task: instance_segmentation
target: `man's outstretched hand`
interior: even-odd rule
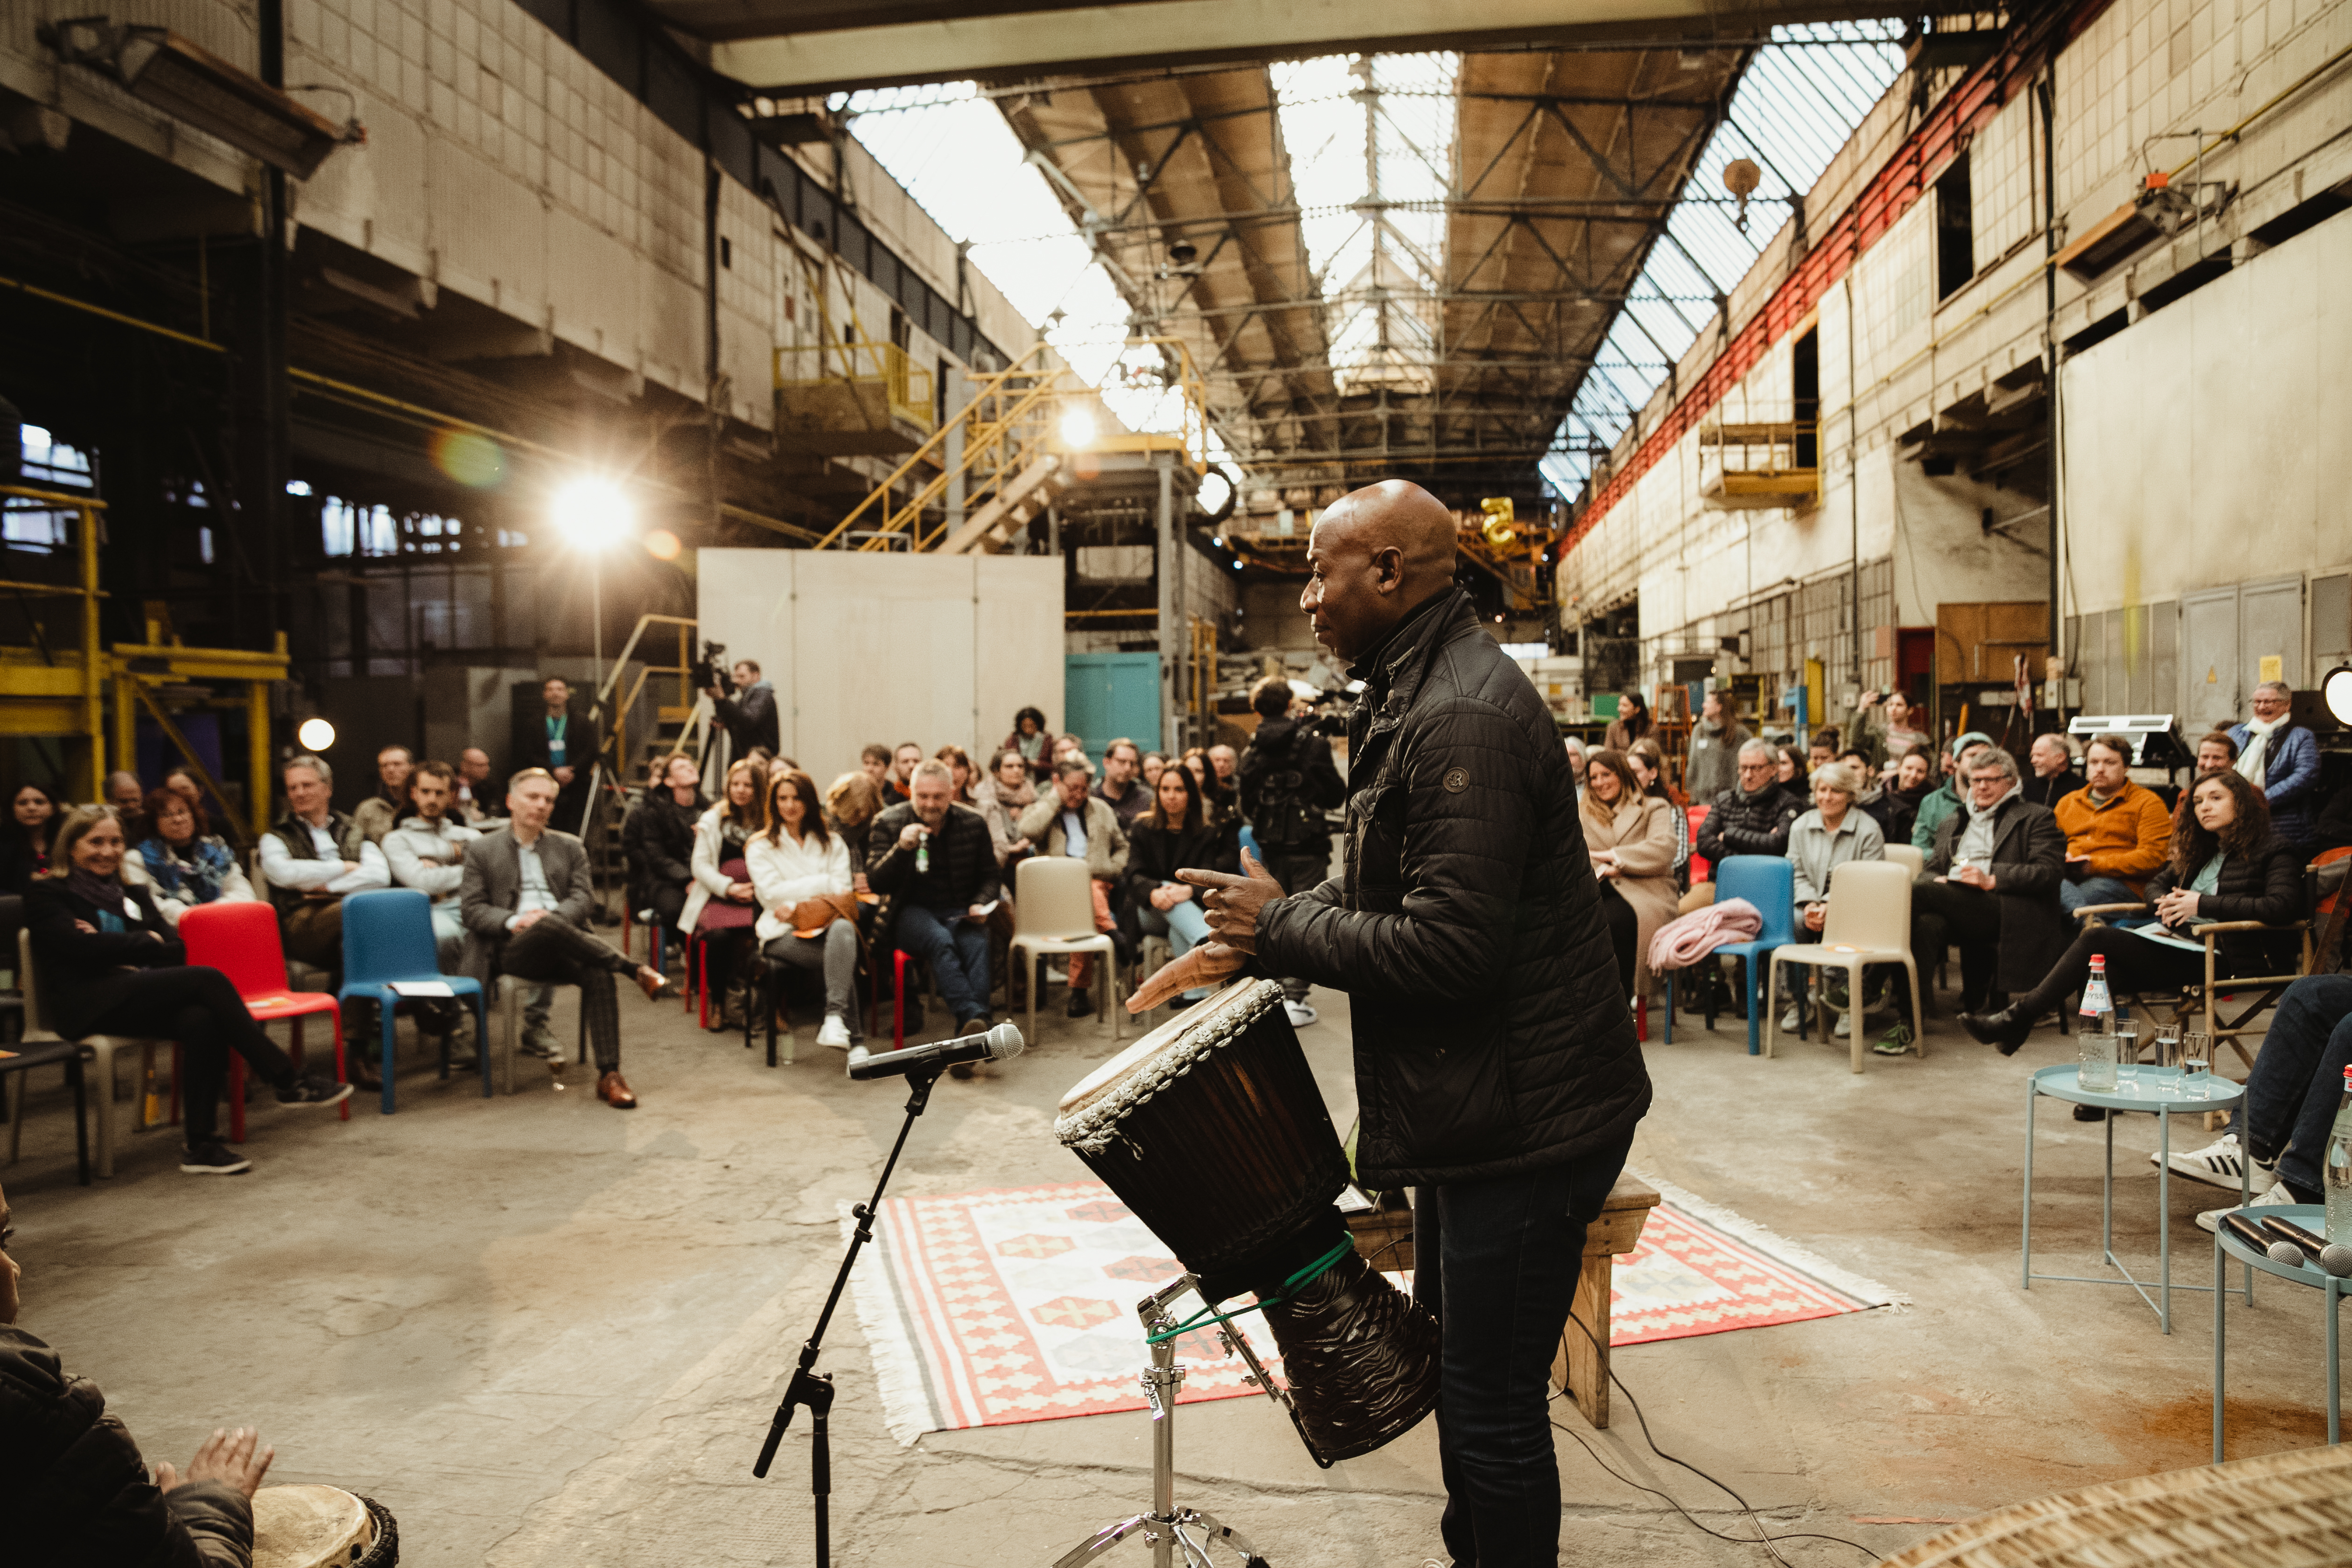
[[[1214,941],[1201,944],[1162,967],[1139,986],[1126,1004],[1130,1015],[1140,1015],[1184,990],[1218,984],[1244,967],[1249,955]]]
[[[231,1484],[249,1499],[259,1488],[275,1457],[274,1447],[259,1447],[258,1431],[241,1427],[233,1431],[216,1429],[196,1452],[184,1475],[180,1475],[167,1460],[155,1464],[155,1483],[161,1491],[168,1492],[184,1482],[220,1480]]]

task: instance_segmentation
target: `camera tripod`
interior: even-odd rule
[[[1079,1568],[1139,1531],[1152,1552],[1152,1568],[1214,1568],[1207,1548],[1219,1542],[1240,1554],[1244,1568],[1269,1568],[1266,1562],[1245,1539],[1205,1513],[1175,1505],[1173,1417],[1185,1369],[1175,1363],[1172,1332],[1179,1321],[1169,1307],[1177,1297],[1197,1289],[1197,1278],[1188,1273],[1139,1302],[1137,1310],[1148,1337],[1170,1334],[1150,1345],[1150,1362],[1139,1376],[1153,1420],[1153,1497],[1150,1510],[1108,1525],[1055,1561],[1052,1568]],[[1265,1372],[1243,1337],[1221,1322],[1217,1330],[1227,1348],[1241,1356],[1252,1371],[1250,1381],[1281,1403]]]

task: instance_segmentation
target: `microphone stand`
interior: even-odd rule
[[[909,1070],[905,1119],[868,1202],[852,1208],[856,1224],[824,1306],[810,1336],[802,1345],[797,1364],[773,1417],[752,1474],[765,1479],[796,1409],[806,1405],[813,1418],[812,1479],[816,1568],[830,1568],[829,1515],[830,1473],[828,1419],[835,1394],[831,1373],[814,1371],[824,1335],[847,1286],[860,1249],[873,1238],[873,1225],[882,1196],[917,1118],[922,1114],[942,1067]]]

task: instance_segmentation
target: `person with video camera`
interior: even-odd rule
[[[1329,873],[1331,828],[1325,812],[1346,803],[1346,786],[1339,775],[1328,742],[1313,717],[1289,718],[1293,691],[1286,678],[1270,675],[1254,686],[1249,699],[1261,721],[1235,771],[1241,810],[1250,824],[1265,868],[1287,894],[1306,893],[1319,885]],[[1282,977],[1287,1013],[1294,1026],[1304,1027],[1317,1021],[1318,1014],[1308,1002],[1309,982],[1297,976]]]
[[[734,757],[744,757],[756,748],[764,748],[771,756],[781,753],[779,713],[774,686],[764,679],[758,661],[742,658],[733,662],[730,674],[735,695],[730,697],[717,682],[716,658],[724,650],[718,644],[708,645],[710,663],[705,673],[711,679],[705,690],[713,700],[715,715],[730,735]]]

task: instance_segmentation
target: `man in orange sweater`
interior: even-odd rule
[[[2102,734],[2092,738],[2084,752],[2085,787],[2063,796],[2052,809],[2067,838],[2066,881],[2059,888],[2062,905],[2069,912],[2091,905],[2142,901],[2146,879],[2166,861],[2173,824],[2158,795],[2128,780],[2129,742],[2118,735]]]

